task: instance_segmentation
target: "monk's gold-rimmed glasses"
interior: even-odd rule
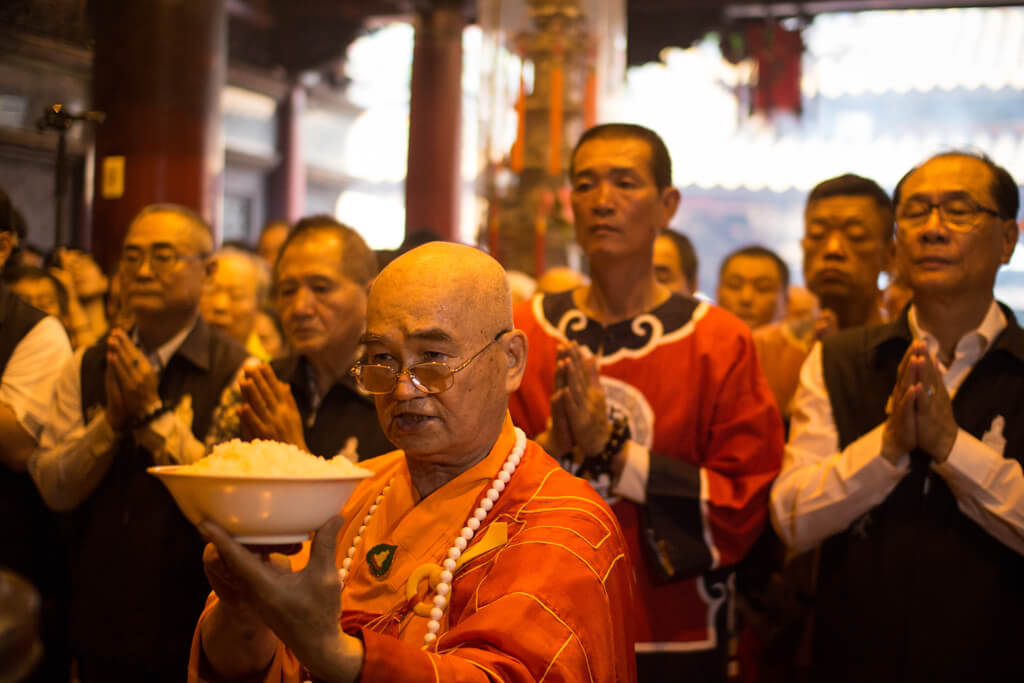
[[[393,365],[356,363],[349,371],[361,388],[368,393],[378,395],[389,394],[394,391],[401,376],[407,374],[411,382],[421,391],[428,394],[437,394],[450,389],[454,382],[454,375],[464,369],[488,348],[511,330],[505,329],[496,334],[494,338],[464,362],[454,368],[440,362],[429,361],[413,364],[404,370],[396,369]]]

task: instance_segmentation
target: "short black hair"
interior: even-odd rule
[[[47,270],[34,266],[18,263],[10,263],[2,270],[2,281],[8,285],[13,285],[23,280],[34,280],[47,279],[53,283],[57,296],[59,309],[62,315],[67,316],[69,309],[68,293],[63,284]]]
[[[903,184],[910,176],[924,165],[938,158],[957,156],[971,158],[981,162],[988,168],[992,175],[990,190],[1001,218],[1006,219],[1016,219],[1020,209],[1020,199],[1018,186],[1011,174],[1004,168],[996,163],[983,152],[970,150],[953,149],[934,155],[923,162],[915,166],[903,176],[897,184],[893,194],[894,204],[898,205]]]
[[[749,245],[738,249],[730,253],[722,260],[719,270],[719,280],[721,281],[725,271],[731,261],[736,258],[742,256],[766,258],[771,259],[776,265],[779,272],[781,284],[781,289],[784,296],[786,295],[790,281],[790,274],[788,266],[777,253],[763,246],[757,245]]]
[[[663,236],[671,240],[674,244],[679,255],[681,270],[691,289],[695,290],[699,265],[698,257],[694,246],[688,236],[682,233],[666,228],[660,232],[659,236]]]
[[[873,199],[882,212],[884,231],[882,236],[885,241],[891,240],[893,235],[893,218],[894,204],[887,192],[874,180],[851,173],[847,173],[818,183],[810,192],[806,200],[805,207],[816,201],[839,196],[867,197]]]
[[[570,181],[574,173],[575,156],[583,144],[594,139],[638,139],[646,142],[650,150],[650,157],[651,169],[657,189],[661,191],[672,185],[672,177],[671,160],[667,147],[659,135],[652,130],[640,125],[624,123],[608,123],[594,126],[583,133],[572,150],[569,171]]]
[[[342,244],[342,257],[341,272],[348,278],[361,285],[368,285],[376,276],[378,271],[376,255],[357,231],[328,214],[318,214],[304,217],[294,224],[280,248],[278,260],[273,269],[273,280],[276,286],[280,257],[292,243],[316,232],[332,232],[338,236]]]

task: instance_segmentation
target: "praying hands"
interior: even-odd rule
[[[305,440],[301,416],[288,385],[278,380],[272,368],[264,363],[247,363],[243,370],[243,377],[240,382],[242,402],[239,408],[239,420],[244,439],[260,438],[290,443],[308,451]]]
[[[923,341],[914,341],[908,349],[899,366],[897,381],[890,398],[890,414],[884,428],[882,455],[893,464],[906,453],[918,448],[929,454],[936,463],[944,462],[952,449],[959,429],[954,417],[950,398],[934,359],[930,356]]]

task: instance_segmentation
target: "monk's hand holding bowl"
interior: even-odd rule
[[[274,653],[277,639],[286,644],[311,673],[326,680],[356,680],[362,664],[363,650],[361,641],[343,633],[340,625],[341,607],[339,578],[335,558],[337,536],[344,520],[336,515],[323,525],[314,535],[308,564],[301,571],[293,572],[239,544],[219,526],[204,520],[199,529],[212,541],[204,553],[204,565],[212,586],[222,600],[220,618],[236,620],[238,629],[251,632],[249,640],[257,643],[261,656],[254,659],[249,652],[240,659],[251,665],[255,661],[267,664]],[[222,653],[207,653],[221,660],[219,668],[223,673]],[[203,625],[212,624],[213,615]],[[204,650],[209,645],[204,637]]]

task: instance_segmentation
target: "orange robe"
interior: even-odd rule
[[[489,456],[421,501],[413,486],[403,453],[397,451],[359,464],[377,473],[358,487],[342,512],[348,523],[339,536],[336,555],[339,566],[369,508],[389,479],[394,481],[372,518],[356,551],[342,598],[344,631],[362,638],[366,654],[360,683],[400,681],[635,681],[631,611],[634,598],[634,578],[621,530],[613,513],[587,483],[568,474],[537,445],[529,441],[520,465],[469,545],[455,575],[439,638],[427,650],[422,647],[428,619],[413,613],[414,604],[434,597],[425,580],[412,600],[406,598],[407,578],[424,563],[441,564],[456,537],[490,485],[514,445],[512,422],[507,417],[500,436]],[[301,682],[301,666],[289,650],[281,644],[264,681]],[[370,571],[369,550],[390,545],[396,546],[389,569],[378,578]],[[189,669],[189,681],[199,681],[199,630],[197,626]],[[378,560],[388,554],[378,549]]]

